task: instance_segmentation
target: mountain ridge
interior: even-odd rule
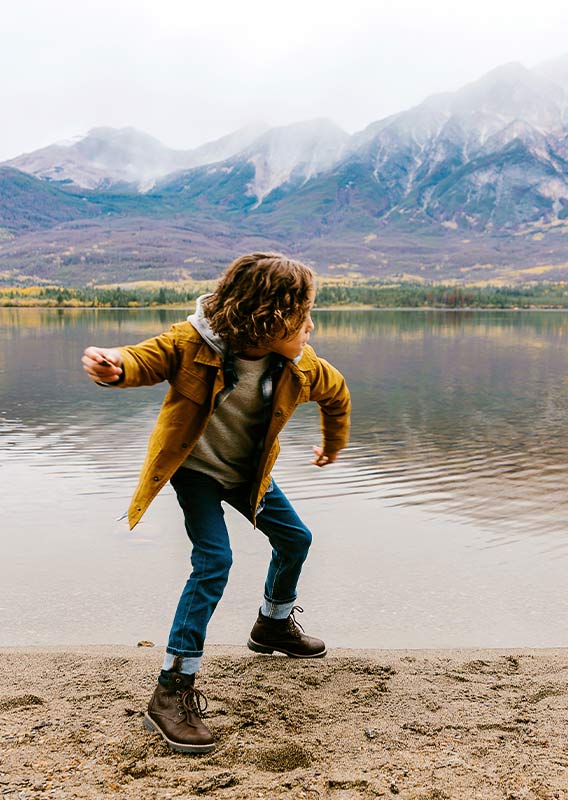
[[[86,155],[83,170],[88,188],[72,182],[62,165],[45,161],[46,149],[0,164],[0,266],[27,271],[32,262],[45,274],[55,274],[58,261],[42,241],[48,237],[67,254],[62,258],[73,281],[85,278],[90,268],[115,275],[144,268],[157,276],[214,270],[220,252],[235,255],[237,242],[303,253],[319,269],[333,274],[394,275],[401,271],[463,279],[475,272],[487,277],[539,269],[541,274],[565,275],[568,256],[568,56],[529,69],[518,63],[504,64],[455,91],[435,94],[413,107],[372,123],[351,136],[329,120],[315,119],[273,128],[262,126],[244,129],[190,151],[173,151],[134,129],[94,129],[86,138],[70,145],[72,153]],[[111,232],[105,242],[106,260],[99,257],[95,239],[101,229]],[[24,171],[35,165],[41,164],[37,176]],[[178,231],[193,231],[189,242]],[[152,230],[152,243],[143,232]],[[114,174],[101,175],[115,165]]]

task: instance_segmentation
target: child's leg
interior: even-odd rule
[[[272,555],[265,584],[263,601],[257,621],[251,632],[249,647],[254,650],[269,653],[277,650],[293,657],[310,658],[326,655],[326,648],[323,641],[304,634],[293,618],[292,613],[297,595],[297,586],[303,564],[307,556],[312,538],[311,534],[279,487],[273,481],[272,488],[263,498],[263,510],[257,514],[256,525],[268,538],[272,547]],[[240,499],[228,496],[227,501],[250,519],[250,511]]]
[[[275,619],[284,619],[289,616],[297,596],[297,586],[303,565],[307,557],[312,538],[311,533],[277,484],[273,480],[271,490],[264,495],[262,511],[257,515],[256,525],[268,538],[273,549],[264,588],[264,597],[261,610],[263,615]]]
[[[193,546],[191,556],[193,569],[180,598],[171,629],[162,670],[144,718],[146,728],[159,733],[172,750],[187,753],[206,753],[214,747],[213,736],[201,719],[201,713],[207,705],[203,695],[195,686],[195,674],[199,669],[208,622],[225,588],[232,560],[231,551],[221,503],[223,487],[214,480],[203,474],[180,468],[171,480],[184,513],[186,529]]]
[[[224,591],[232,562],[232,555],[221,502],[224,490],[218,482],[205,474],[181,468],[174,474],[171,481],[184,514],[186,530],[192,543],[192,572],[182,592],[169,636],[164,663],[164,670],[172,669],[175,656],[182,656],[176,662],[176,668],[183,673],[191,674],[198,671],[202,655],[207,625]]]

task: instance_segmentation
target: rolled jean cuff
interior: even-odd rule
[[[284,603],[278,603],[271,601],[264,597],[261,608],[262,615],[273,619],[284,619],[288,617],[292,611],[296,600]]]
[[[201,664],[202,656],[181,656],[166,652],[163,659],[162,669],[166,671],[171,671],[174,667],[174,660],[178,658],[177,671],[183,674],[193,674],[198,672]]]

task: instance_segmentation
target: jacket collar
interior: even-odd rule
[[[223,360],[219,352],[211,347],[209,343],[205,341],[199,332],[197,332],[201,340],[201,344],[195,356],[195,362],[208,366],[213,366],[219,368],[223,366]],[[291,361],[283,358],[283,367],[289,365],[293,373],[298,374],[303,374],[314,368],[317,364],[315,354],[311,346],[306,345],[300,358],[296,361]]]
[[[306,345],[299,360],[290,363],[294,371],[298,371],[301,373],[305,373],[317,366],[317,362],[314,350],[310,345]]]
[[[203,341],[195,356],[195,362],[208,366],[221,367],[223,362],[221,356],[217,351],[213,350],[207,342]]]

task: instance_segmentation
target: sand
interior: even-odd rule
[[[348,800],[379,797],[415,800],[493,800],[568,798],[568,650],[334,651],[323,660],[299,661],[280,656],[258,656],[242,648],[208,647],[198,685],[210,701],[205,720],[219,741],[214,753],[198,756],[171,753],[159,736],[145,730],[141,720],[162,659],[161,648],[112,647],[32,649],[0,649],[0,795],[7,800],[35,798],[184,798],[322,800]]]

